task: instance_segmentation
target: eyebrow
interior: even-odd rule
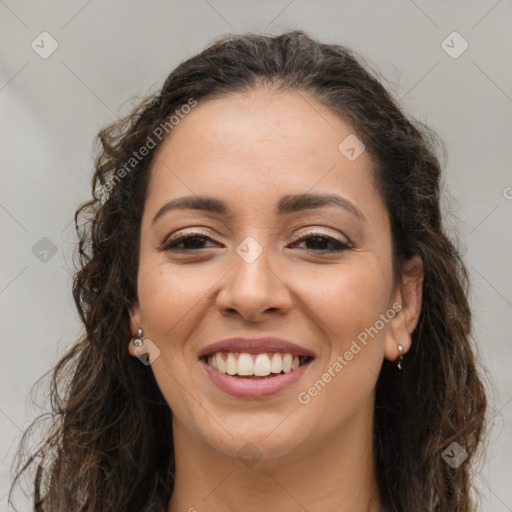
[[[347,199],[335,194],[318,194],[304,193],[302,194],[286,195],[281,198],[277,205],[277,214],[281,216],[287,214],[312,209],[316,209],[327,206],[338,206],[348,211],[361,220],[366,222],[367,220],[362,211]],[[185,196],[168,201],[160,208],[154,217],[152,223],[153,224],[165,213],[171,210],[180,209],[190,209],[210,212],[226,216],[231,216],[231,211],[227,203],[214,197],[204,196]]]

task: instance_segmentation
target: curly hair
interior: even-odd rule
[[[373,444],[377,481],[382,503],[392,512],[469,512],[477,509],[470,469],[484,438],[487,406],[485,387],[477,365],[477,348],[472,337],[468,271],[441,221],[441,167],[437,151],[443,143],[427,125],[408,116],[364,59],[345,46],[317,42],[302,31],[292,31],[276,36],[253,34],[224,36],[173,69],[160,91],[147,96],[130,114],[102,129],[95,140],[98,146],[92,185],[92,199],[78,207],[74,215],[78,238],[72,295],[86,331],[51,371],[51,425],[45,432],[44,443],[24,461],[22,455],[30,432],[42,418],[35,418],[20,442],[17,471],[10,491],[29,467],[35,470],[31,489],[35,511],[165,511],[173,490],[175,469],[171,411],[150,370],[128,354],[125,346],[131,337],[128,308],[136,296],[141,218],[153,159],[171,129],[169,119],[190,102],[241,92],[263,85],[278,91],[306,92],[350,124],[370,155],[372,176],[391,218],[394,280],[398,280],[405,263],[416,254],[422,258],[424,271],[422,309],[401,373],[385,359],[376,386]],[[442,452],[455,441],[467,452],[467,458],[456,470],[443,460]],[[153,147],[145,158],[134,161],[133,155],[151,139]]]

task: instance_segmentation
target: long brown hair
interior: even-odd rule
[[[422,311],[400,373],[390,361],[385,360],[377,383],[374,426],[374,455],[381,501],[391,512],[469,512],[475,510],[471,467],[483,439],[487,401],[471,335],[471,311],[468,303],[469,281],[464,262],[443,227],[440,203],[441,167],[437,151],[445,147],[429,127],[409,117],[362,58],[346,47],[318,42],[301,31],[291,31],[278,36],[247,34],[220,38],[199,54],[181,63],[169,76],[160,91],[144,99],[129,115],[101,130],[92,186],[93,198],[76,209],[75,222],[79,239],[73,296],[86,332],[60,360],[52,372],[50,426],[41,449],[21,460],[28,436],[40,417],[27,429],[20,443],[17,472],[12,488],[29,467],[36,471],[31,487],[36,511],[165,511],[174,486],[174,450],[172,438],[172,414],[158,387],[150,369],[128,354],[127,344],[130,339],[128,308],[136,294],[141,219],[153,156],[172,127],[171,117],[192,102],[260,86],[309,94],[347,121],[367,148],[372,164],[372,174],[391,218],[395,279],[408,259],[419,254],[424,264]],[[442,454],[454,442],[466,452],[468,458],[456,468]],[[135,162],[130,160],[151,138],[153,146],[146,157]]]

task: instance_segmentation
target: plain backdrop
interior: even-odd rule
[[[173,68],[220,35],[250,31],[276,34],[288,29],[300,28],[325,42],[346,44],[371,61],[394,86],[394,91],[409,112],[435,129],[445,142],[449,154],[445,169],[446,207],[454,214],[447,219],[470,268],[475,329],[481,360],[491,379],[490,397],[493,425],[486,459],[476,479],[481,492],[481,511],[512,512],[512,373],[509,369],[512,358],[512,238],[511,234],[512,192],[512,5],[510,0],[450,1],[401,0],[385,1],[328,1],[282,0],[253,2],[229,0],[153,1],[30,1],[0,0],[0,49],[1,168],[0,211],[2,258],[0,285],[1,328],[2,332],[0,419],[0,510],[6,510],[11,463],[21,432],[40,411],[30,403],[29,391],[35,382],[81,334],[81,327],[71,294],[72,251],[75,238],[72,221],[75,207],[90,196],[93,140],[100,127],[126,112],[137,98],[158,88]]]

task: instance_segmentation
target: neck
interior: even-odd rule
[[[176,473],[174,490],[167,512],[195,511],[206,510],[210,512],[230,512],[234,510],[294,511],[351,512],[379,512],[381,508],[373,461],[373,409],[369,409],[351,422],[329,436],[310,440],[287,455],[285,460],[263,458],[250,467],[245,466],[236,458],[226,457],[212,450],[210,446],[191,436],[187,430],[178,422],[172,423],[175,447]]]

